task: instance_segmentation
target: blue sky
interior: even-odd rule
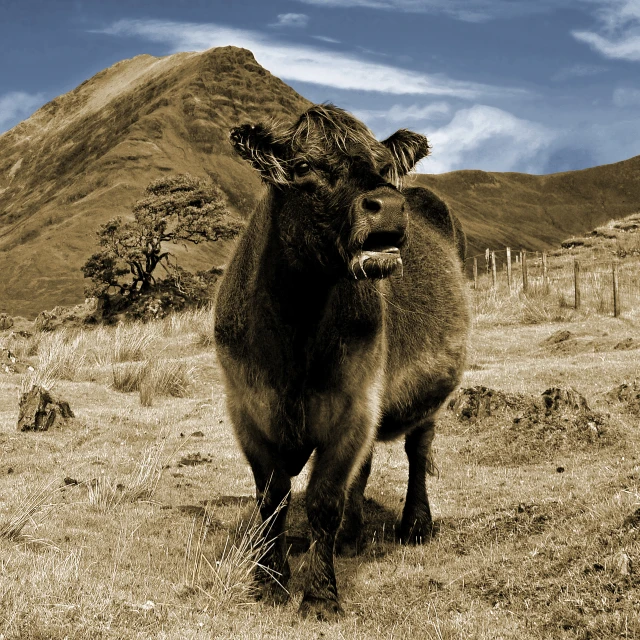
[[[107,66],[142,53],[159,55],[231,44],[251,49],[260,63],[313,102],[331,101],[357,114],[382,138],[403,126],[426,134],[433,144],[433,154],[421,163],[419,170],[433,174],[463,168],[544,173],[583,168],[613,162],[640,154],[640,0],[271,0],[152,0],[107,1],[59,0],[0,0],[0,131],[7,130],[49,100],[69,90]]]

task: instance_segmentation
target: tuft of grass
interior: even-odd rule
[[[40,521],[57,506],[52,502],[53,496],[59,491],[59,487],[55,481],[51,481],[37,487],[20,502],[6,520],[0,523],[0,538],[15,542],[38,542],[31,536],[23,533],[24,528],[29,524],[36,524],[35,516],[39,516]]]
[[[213,346],[215,343],[214,331],[215,323],[215,312],[213,306],[209,306],[198,311],[197,323],[194,325],[197,327],[196,336],[196,345],[208,348]]]
[[[208,603],[205,608],[223,609],[236,605],[245,605],[254,601],[257,591],[255,575],[257,570],[264,571],[277,580],[278,574],[261,563],[275,544],[275,538],[271,537],[271,529],[277,515],[285,504],[284,500],[267,520],[262,522],[258,504],[254,508],[246,523],[242,522],[238,525],[232,535],[228,535],[221,551],[216,559],[207,555],[204,550],[212,517],[207,503],[199,528],[195,517],[188,537],[181,583],[190,592],[198,592],[206,596]]]
[[[158,336],[158,330],[155,324],[151,323],[145,324],[139,323],[135,323],[130,325],[117,325],[113,339],[112,363],[117,363],[143,360],[151,350]]]
[[[38,351],[38,358],[36,369],[44,378],[75,380],[80,370],[85,364],[86,356],[82,349],[84,338],[83,331],[74,335],[63,331],[43,335],[40,341]]]
[[[142,406],[152,406],[154,396],[185,397],[189,393],[195,379],[195,368],[180,360],[164,359],[139,363],[133,362],[112,364],[112,386],[115,390],[123,392],[140,392],[140,399]]]
[[[125,362],[123,363],[114,363],[112,366],[112,386],[114,390],[126,393],[139,391],[142,381],[148,374],[148,363],[132,362]]]
[[[103,513],[111,511],[124,503],[128,503],[151,500],[157,489],[164,467],[164,459],[165,442],[164,438],[145,450],[133,473],[119,481],[105,476],[101,476],[87,483],[89,505],[96,511]]]
[[[150,386],[154,393],[158,395],[177,397],[185,397],[189,392],[194,380],[195,374],[195,367],[189,365],[185,362],[180,360],[159,360],[148,363],[146,370],[146,376],[148,377]]]

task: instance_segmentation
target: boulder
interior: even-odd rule
[[[21,396],[19,404],[19,413],[17,427],[18,431],[45,431],[57,424],[65,425],[67,420],[75,417],[68,403],[55,397],[50,391],[38,385],[35,385]]]

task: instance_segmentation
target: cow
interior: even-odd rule
[[[230,140],[236,152],[259,172],[268,189],[265,197],[251,216],[220,284],[215,311],[215,341],[226,389],[228,411],[239,445],[252,469],[260,512],[275,540],[257,575],[260,597],[273,603],[286,602],[289,575],[285,531],[292,477],[298,475],[315,451],[305,502],[311,535],[308,576],[299,613],[328,621],[342,614],[334,570],[335,545],[351,553],[363,543],[363,495],[370,471],[374,442],[404,437],[409,466],[408,489],[398,533],[403,542],[421,542],[429,538],[433,528],[425,477],[434,470],[431,452],[435,414],[459,382],[464,366],[469,317],[460,258],[464,251],[464,233],[442,200],[424,188],[402,188],[402,179],[430,150],[426,137],[403,128],[380,143],[363,123],[341,108],[326,104],[312,106],[294,123],[247,124],[231,129]]]

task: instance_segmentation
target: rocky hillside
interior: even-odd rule
[[[310,103],[256,62],[250,51],[227,46],[200,53],[180,53],[161,58],[144,55],[114,65],[39,109],[34,115],[0,137],[0,312],[32,317],[43,309],[78,303],[83,299],[83,279],[79,268],[95,249],[95,229],[114,215],[127,216],[149,182],[164,173],[188,172],[212,178],[225,192],[232,208],[246,216],[262,193],[259,178],[232,151],[227,140],[229,128],[241,122],[276,117],[294,117]],[[441,175],[418,175],[414,181],[438,192],[461,218],[469,237],[471,254],[505,245],[538,250],[557,245],[568,236],[582,234],[611,218],[623,216],[637,210],[640,199],[640,156],[618,164],[550,176],[462,171]],[[230,246],[217,244],[192,248],[182,258],[188,265],[202,267],[226,262]],[[175,247],[175,252],[184,254],[187,249]]]

